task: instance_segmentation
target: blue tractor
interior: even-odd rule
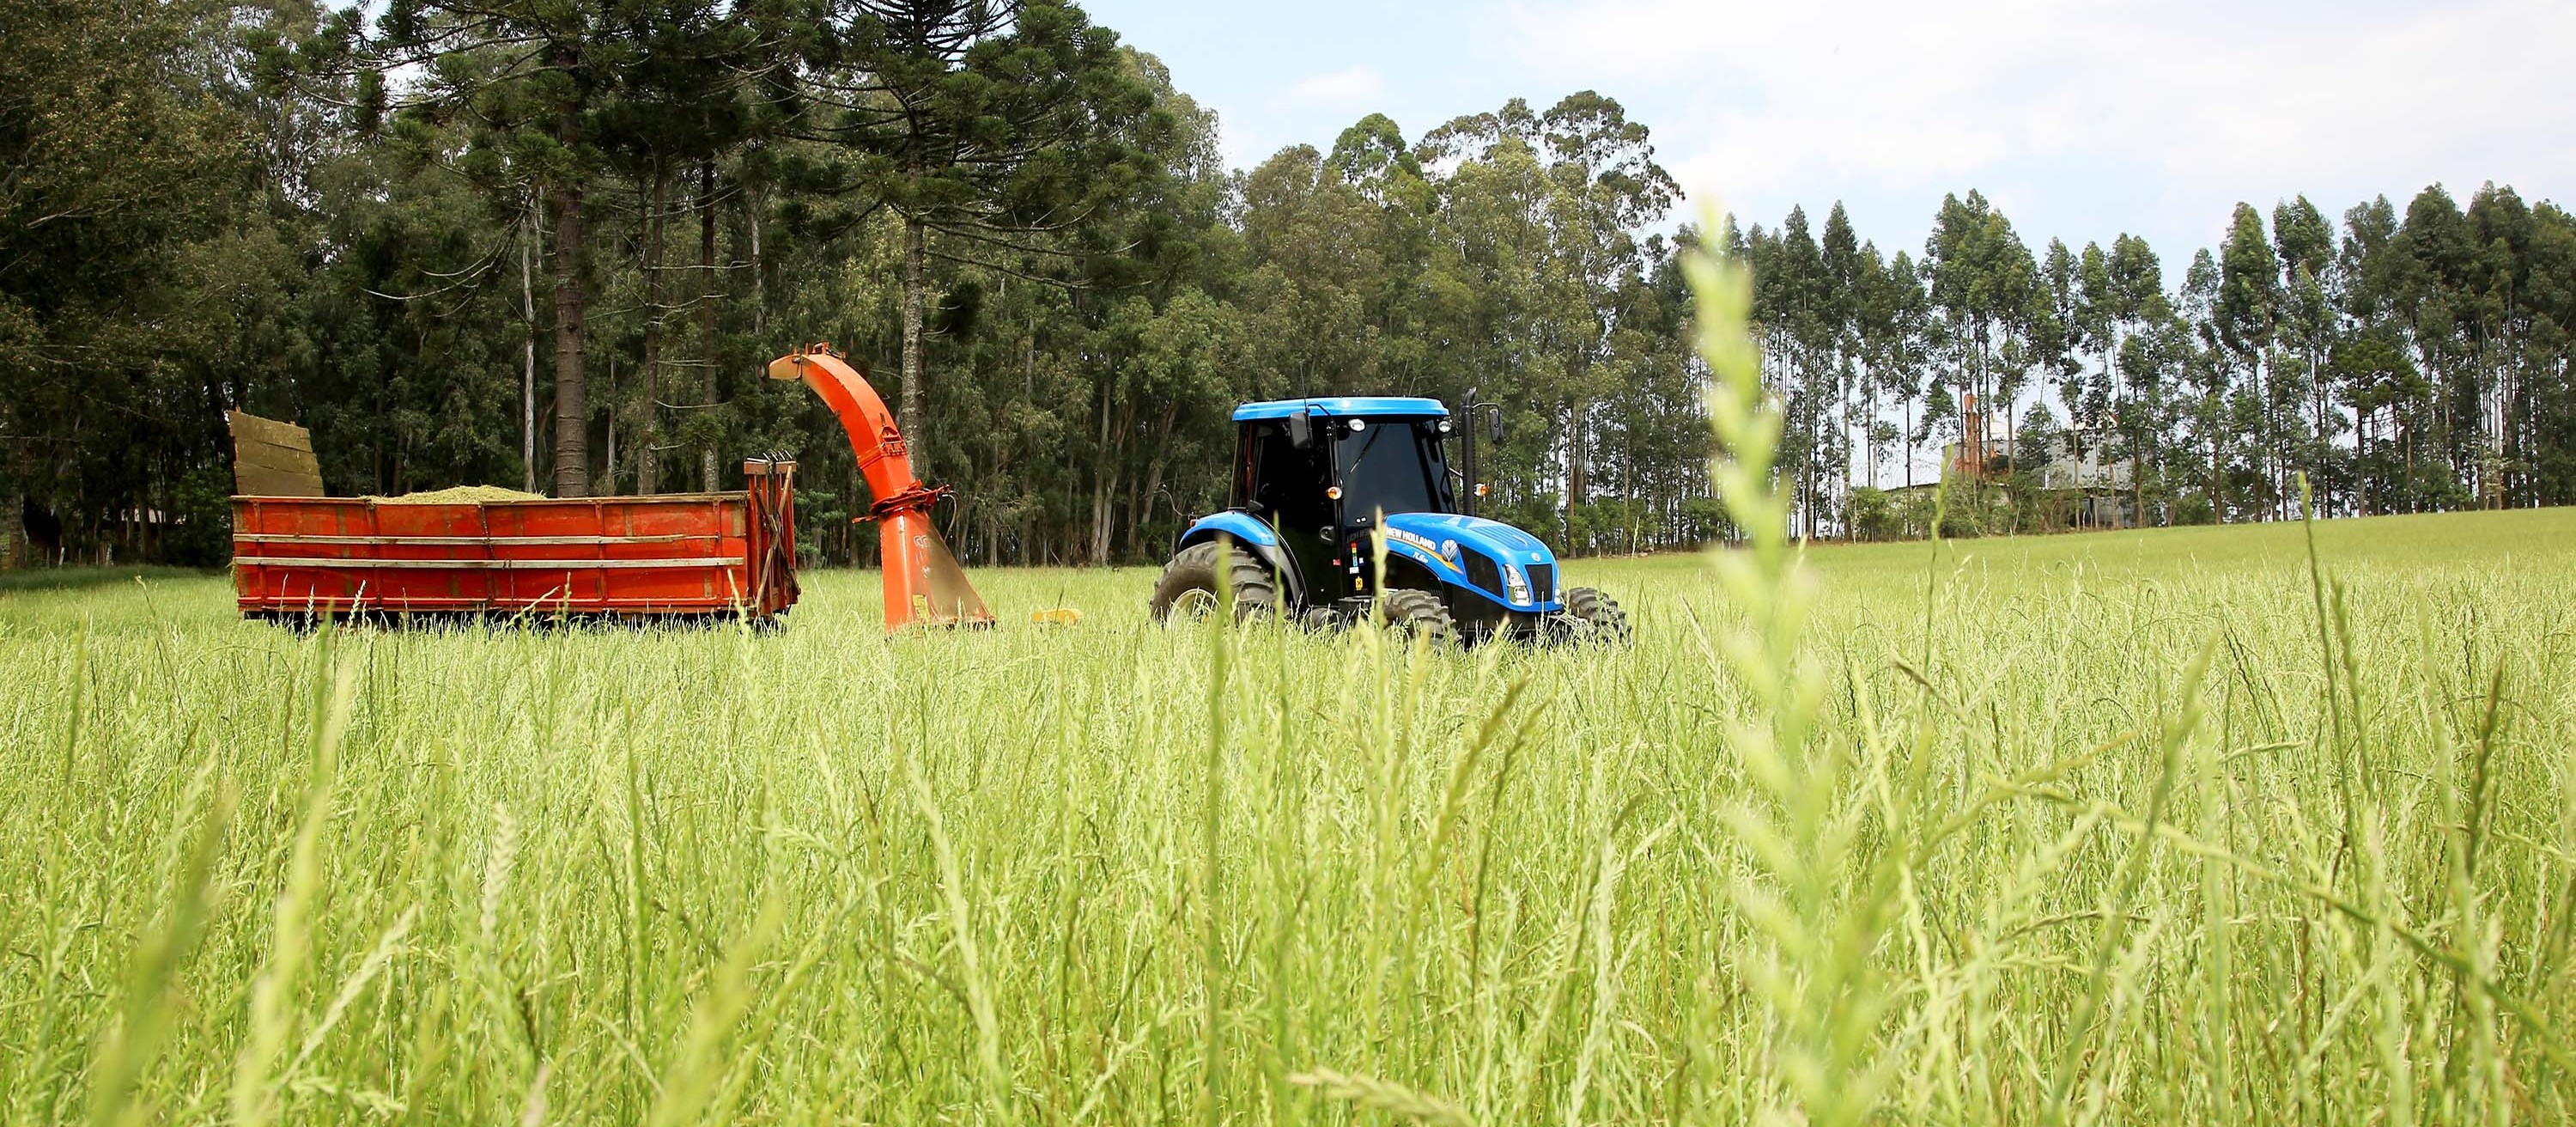
[[[1618,604],[1591,587],[1560,587],[1558,561],[1543,541],[1511,525],[1475,516],[1475,435],[1436,398],[1342,397],[1253,402],[1234,410],[1239,440],[1228,509],[1199,519],[1185,529],[1154,590],[1150,609],[1158,620],[1203,614],[1218,604],[1220,585],[1229,591],[1238,619],[1277,615],[1320,627],[1378,618],[1409,633],[1470,643],[1505,637],[1542,641],[1627,640],[1631,629]],[[1463,440],[1464,472],[1451,470],[1445,451],[1451,437]],[[1500,440],[1500,411],[1493,409],[1491,438]]]

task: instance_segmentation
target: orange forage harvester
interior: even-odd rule
[[[826,344],[818,343],[770,362],[766,372],[771,379],[800,380],[823,399],[843,425],[874,500],[870,514],[856,519],[879,521],[886,623],[889,631],[913,624],[986,627],[995,621],[927,514],[929,509],[948,489],[926,486],[917,478],[893,416],[869,383]]]

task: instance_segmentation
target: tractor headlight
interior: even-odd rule
[[[1441,419],[1436,424],[1436,432],[1444,434],[1452,433],[1452,423],[1446,419]]]
[[[1517,565],[1505,565],[1504,574],[1509,596],[1514,603],[1527,603],[1531,601],[1531,591],[1524,570]]]

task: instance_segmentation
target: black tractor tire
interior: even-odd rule
[[[1229,585],[1236,623],[1274,616],[1279,607],[1278,582],[1267,565],[1249,553],[1210,540],[1185,548],[1168,561],[1155,586],[1149,609],[1156,622],[1170,622],[1175,616],[1194,619],[1213,611],[1218,604],[1219,582]]]
[[[1456,625],[1444,601],[1437,593],[1413,589],[1397,588],[1383,591],[1377,601],[1378,614],[1382,621],[1408,637],[1425,637],[1435,646],[1447,646],[1457,639]]]
[[[1589,628],[1580,630],[1581,637],[1624,646],[1633,640],[1633,633],[1626,613],[1614,600],[1596,589],[1587,587],[1575,587],[1564,590],[1564,614]]]

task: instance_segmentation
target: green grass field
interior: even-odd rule
[[[2321,593],[2301,525],[1812,549],[1820,593],[1799,647],[1808,678],[1770,681],[1703,558],[1572,562],[1567,581],[1603,586],[1638,616],[1633,650],[1418,652],[1378,635],[1151,625],[1147,570],[976,572],[1004,627],[974,635],[881,636],[873,574],[815,574],[788,631],[291,634],[234,619],[222,577],[0,586],[0,952],[0,1113],[9,1122],[574,1123],[1747,1122],[1784,1107],[1812,1122],[2547,1123],[2575,1117],[2576,510],[2329,522],[2316,527]],[[1070,629],[1026,625],[1028,611],[1062,604],[1088,613]]]

